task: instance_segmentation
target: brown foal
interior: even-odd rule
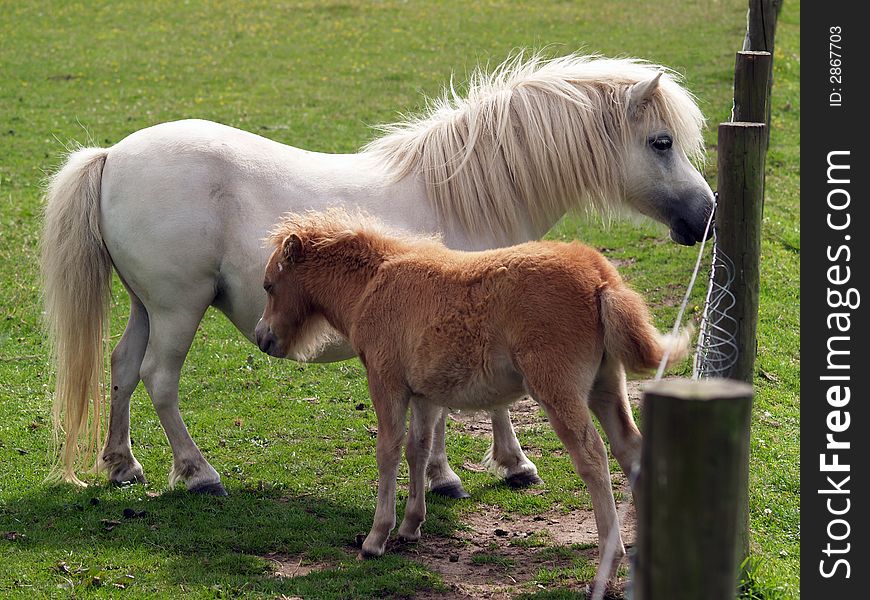
[[[451,251],[432,238],[416,239],[393,235],[367,216],[334,210],[284,217],[268,238],[275,247],[266,269],[264,287],[268,294],[267,307],[255,331],[259,347],[273,356],[301,359],[318,345],[318,329],[325,321],[349,340],[367,370],[370,394],[377,417],[378,500],[373,525],[361,548],[364,556],[380,556],[396,521],[396,480],[408,409],[412,407],[406,454],[410,474],[409,495],[399,536],[416,541],[425,518],[426,465],[440,408],[487,409],[508,405],[528,393],[544,410],[590,492],[599,535],[599,549],[613,538],[617,558],[624,555],[605,448],[589,413],[595,413],[610,441],[613,454],[627,475],[639,459],[641,440],[626,395],[625,372],[654,369],[669,348],[669,365],[685,357],[689,334],[672,337],[660,334],[650,323],[650,314],[642,298],[626,286],[613,266],[600,253],[579,243],[532,242],[504,249],[476,252]]]

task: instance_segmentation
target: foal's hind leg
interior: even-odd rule
[[[133,455],[130,440],[130,398],[140,379],[139,373],[149,336],[149,323],[148,314],[141,302],[134,294],[130,293],[131,305],[130,316],[124,334],[111,354],[111,402],[109,428],[106,444],[98,459],[98,469],[108,473],[110,481],[117,484],[136,482],[147,483],[142,468]]]
[[[627,394],[625,370],[619,362],[605,355],[590,394],[590,407],[599,420],[610,443],[611,450],[634,490],[635,480],[634,473],[639,467],[642,443],[642,437],[634,421]]]
[[[567,449],[576,471],[587,485],[591,498],[598,532],[600,556],[604,557],[608,551],[613,551],[614,562],[610,565],[600,565],[599,569],[608,568],[608,578],[612,577],[620,560],[626,554],[620,533],[605,446],[592,421],[587,402],[594,373],[570,371],[564,373],[548,372],[548,366],[533,360],[520,365],[531,395],[544,406],[554,430]]]
[[[599,569],[608,569],[608,579],[614,576],[619,562],[625,555],[625,549],[621,537],[612,488],[606,451],[602,440],[584,407],[582,411],[571,410],[565,411],[555,405],[545,405],[551,424],[568,451],[576,471],[585,482],[591,497],[598,533],[599,556],[604,557],[612,551],[613,561],[610,565],[600,564]]]
[[[173,456],[173,466],[169,478],[169,485],[173,487],[179,479],[184,481],[189,491],[218,495],[227,495],[221,483],[219,474],[206,460],[190,436],[181,417],[178,406],[178,388],[181,369],[199,323],[210,301],[206,300],[196,308],[190,307],[155,310],[149,307],[150,327],[150,336],[141,369],[141,376],[172,448]]]
[[[520,488],[543,483],[537,472],[537,468],[523,452],[512,425],[508,408],[499,408],[490,412],[493,435],[493,443],[484,458],[484,465],[489,469],[505,479],[506,483],[511,487]]]

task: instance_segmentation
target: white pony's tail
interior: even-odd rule
[[[96,457],[101,436],[104,358],[107,332],[112,261],[104,244],[99,225],[101,180],[108,149],[82,148],[70,154],[61,170],[52,177],[48,186],[41,243],[41,265],[46,327],[56,370],[56,387],[52,413],[54,439],[60,459],[54,474],[68,482],[85,485],[75,474],[78,456],[82,450],[84,464]]]

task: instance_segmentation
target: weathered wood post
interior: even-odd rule
[[[732,337],[736,342],[737,356],[733,365],[723,376],[752,384],[755,371],[756,341],[759,301],[761,233],[763,201],[765,156],[767,139],[765,125],[761,123],[732,122],[720,124],[718,135],[718,187],[719,197],[716,212],[717,234],[717,251],[732,261],[731,283],[727,287],[736,300],[729,315],[734,319],[722,320],[719,324],[725,337]],[[746,454],[740,457],[740,478],[736,488],[739,494],[738,513],[738,542],[736,548],[736,559],[739,565],[749,556],[749,427],[742,434],[746,442],[740,447]],[[722,268],[714,273],[714,281],[725,287],[728,273]]]
[[[764,199],[765,161],[767,142],[766,127],[763,123],[769,103],[768,88],[770,66],[773,60],[768,52],[737,52],[735,71],[733,121],[720,124],[718,132],[718,189],[719,197],[716,216],[717,248],[734,263],[734,279],[730,287],[736,303],[730,314],[735,320],[722,323],[726,333],[734,337],[738,351],[737,362],[723,376],[753,383],[758,308],[761,232]],[[727,273],[722,269],[716,273],[718,283],[724,286]]]
[[[722,375],[753,384],[757,345],[756,336],[759,306],[761,229],[763,214],[765,179],[764,171],[769,135],[774,33],[781,0],[750,0],[746,38],[743,51],[737,53],[735,64],[733,122],[720,124],[718,147],[718,186],[719,198],[716,217],[718,251],[733,261],[733,279],[728,289],[734,296],[735,302],[730,314],[733,320],[723,319],[719,324],[726,336],[733,336],[737,352],[736,363]],[[750,556],[749,512],[749,427],[745,433],[745,455],[740,458],[740,472],[738,512],[738,537],[735,549],[737,565],[744,565],[742,573],[750,567],[743,562]],[[714,274],[714,282],[723,286],[729,273],[721,269]]]
[[[744,424],[731,432],[737,439],[729,449],[735,453],[726,477],[731,484],[726,499],[732,512],[723,522],[721,534],[729,539],[717,538],[707,530],[716,523],[715,518],[691,505],[683,492],[660,499],[649,497],[662,491],[648,480],[658,477],[648,470],[659,464],[657,458],[651,457],[651,435],[656,426],[650,423],[644,439],[643,490],[638,509],[639,525],[638,567],[635,580],[638,598],[733,598],[736,590],[738,568],[749,555],[749,456],[751,407],[757,345],[756,341],[759,301],[761,230],[764,196],[764,172],[770,125],[770,99],[775,28],[783,0],[750,0],[743,51],[737,53],[732,122],[720,124],[718,150],[718,202],[716,212],[716,251],[723,265],[714,270],[713,285],[735,296],[727,315],[716,322],[717,336],[735,344],[736,358],[728,369],[715,369],[718,375],[743,382],[730,384],[732,393],[742,397]],[[684,392],[695,400],[714,398],[691,388],[672,390],[653,387],[646,393],[653,403],[662,403],[657,397],[663,394],[685,401]],[[702,560],[711,547],[710,541],[727,543],[726,558],[717,558],[719,570]],[[671,525],[662,525],[653,511],[659,506],[671,517],[670,511],[679,511],[686,520],[671,518]],[[703,448],[685,448],[686,472],[691,471],[697,453],[703,455]],[[665,563],[656,564],[662,555],[675,562],[667,572]],[[687,539],[681,540],[673,527],[687,529]],[[687,434],[678,429],[671,432],[676,437]],[[693,518],[702,532],[692,531]],[[681,551],[672,546],[675,541],[683,543]],[[679,463],[680,455],[674,452],[672,460]],[[700,546],[690,546],[693,539],[700,540]],[[731,397],[726,387],[722,397]],[[703,587],[706,578],[711,587]]]
[[[691,380],[656,381],[646,388],[642,407],[644,431],[642,461],[637,500],[638,527],[637,564],[634,581],[634,600],[734,600],[737,590],[737,568],[735,546],[741,525],[738,520],[742,466],[740,462],[748,453],[748,438],[745,434],[749,427],[753,389],[746,383],[721,379]]]
[[[729,122],[718,125],[718,202],[716,211],[717,249],[733,262],[733,280],[728,289],[735,297],[736,303],[730,314],[734,319],[721,323],[725,336],[735,339],[738,350],[737,362],[722,376],[752,383],[754,375],[759,286],[759,274],[765,155],[765,125],[761,123]],[[723,268],[714,273],[718,283],[725,286],[727,274]]]
[[[734,90],[734,106],[731,120],[737,122],[751,122],[764,123],[769,120],[768,106],[769,100],[769,80],[772,62],[772,57],[769,52],[753,51],[741,51],[736,54]]]
[[[782,7],[783,0],[749,0],[749,5],[747,17],[747,29],[742,50],[747,51],[766,51],[773,57],[776,26],[779,13]],[[771,94],[773,78],[773,65],[771,60],[768,69],[768,80],[766,92],[768,103],[765,109],[765,119],[752,119],[750,121],[766,123],[768,129],[766,136],[769,141],[770,113],[769,99]],[[733,120],[750,120],[734,118]]]
[[[753,50],[773,52],[776,27],[778,16],[784,0],[749,0],[749,5],[747,17],[747,30],[743,45],[743,50]]]

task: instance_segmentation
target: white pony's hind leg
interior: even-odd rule
[[[431,452],[426,471],[430,489],[433,493],[456,499],[461,499],[470,497],[463,487],[460,478],[450,467],[446,453],[445,437],[448,409],[443,409],[440,418],[436,418]]]
[[[173,486],[181,479],[189,491],[217,495],[226,495],[226,491],[221,483],[219,474],[206,460],[190,436],[180,414],[178,406],[178,388],[181,369],[199,323],[209,303],[206,301],[198,305],[194,303],[156,311],[149,308],[150,334],[147,348],[141,370],[141,376],[172,448],[173,456],[173,466],[169,478],[169,486]]]
[[[140,380],[140,370],[149,337],[149,321],[147,312],[139,299],[131,292],[131,310],[127,326],[121,340],[112,352],[111,361],[111,401],[109,429],[105,446],[99,457],[97,466],[99,470],[107,472],[110,481],[117,484],[131,483],[136,482],[147,483],[141,466],[133,455],[130,440],[130,398]]]
[[[537,468],[524,453],[519,443],[512,425],[508,408],[499,408],[490,412],[493,431],[493,443],[484,458],[483,463],[489,470],[504,478],[506,483],[511,487],[520,488],[543,483],[537,472]]]

